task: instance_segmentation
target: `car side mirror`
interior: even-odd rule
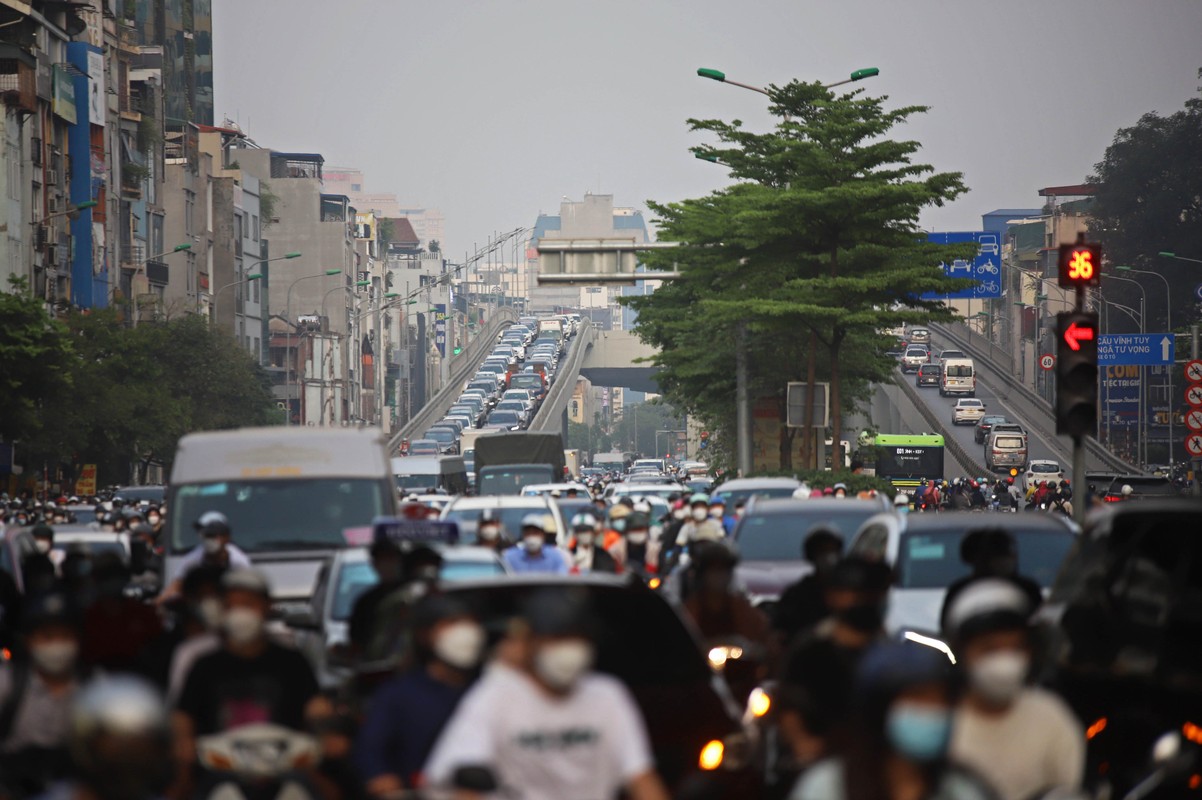
[[[285,624],[289,627],[297,630],[312,631],[320,631],[320,625],[318,621],[314,616],[310,609],[289,612],[284,619]]]

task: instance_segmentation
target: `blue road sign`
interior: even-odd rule
[[[1198,300],[1202,301],[1202,282],[1195,287],[1195,295]]]
[[[1100,335],[1098,339],[1098,365],[1119,365],[1150,366],[1172,364],[1175,359],[1175,337],[1167,333],[1149,333],[1147,334],[1122,334]]]
[[[978,299],[999,298],[1001,294],[1001,265],[1000,246],[997,233],[980,231],[961,232],[936,232],[927,234],[927,241],[938,244],[954,244],[972,242],[978,243],[978,253],[971,261],[958,259],[951,264],[941,264],[947,277],[976,279],[978,284],[960,292],[942,295],[926,294],[923,299]]]

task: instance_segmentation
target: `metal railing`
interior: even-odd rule
[[[996,360],[966,337],[961,336],[959,331],[940,324],[932,324],[932,329],[973,358],[991,374],[986,382],[990,384],[1001,399],[1021,405],[1025,426],[1035,431],[1054,448],[1065,463],[1071,463],[1071,447],[1059,439],[1055,432],[1055,419],[1052,405],[1049,401],[1014,380],[1015,371],[1012,357],[1008,362]],[[1086,453],[1097,461],[1105,464],[1107,468],[1128,474],[1139,474],[1142,470],[1113,453],[1092,438],[1086,438]]]
[[[448,380],[440,390],[420,409],[410,419],[389,441],[389,453],[397,453],[402,440],[409,439],[424,431],[442,417],[462,392],[464,382],[472,376],[496,343],[497,335],[501,329],[517,321],[517,312],[508,308],[499,308],[485,327],[460,354],[450,359]],[[419,365],[423,370],[425,365]]]
[[[586,318],[582,322],[580,330],[576,333],[565,362],[561,362],[553,383],[544,402],[529,426],[529,430],[540,432],[559,430],[561,426],[561,416],[572,396],[583,361],[588,351],[593,345],[595,333],[591,320]]]

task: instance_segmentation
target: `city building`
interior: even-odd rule
[[[134,13],[126,19],[138,45],[159,45],[162,49],[162,72],[165,101],[165,121],[169,129],[181,128],[190,124],[212,126],[214,121],[212,15],[212,0],[122,0],[119,11],[124,14]]]
[[[431,243],[436,242],[435,248],[440,249],[445,242],[445,218],[442,212],[436,209],[402,205],[393,193],[370,193],[364,190],[367,185],[364,174],[361,170],[350,167],[327,166],[323,171],[326,191],[343,194],[349,197],[353,206],[360,211],[370,211],[380,218],[408,218],[418,238],[419,246],[424,249],[431,249]]]

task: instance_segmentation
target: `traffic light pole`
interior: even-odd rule
[[[1072,504],[1073,516],[1074,521],[1080,526],[1084,525],[1086,509],[1088,501],[1088,487],[1085,475],[1086,470],[1085,457],[1085,446],[1084,435],[1074,435],[1073,440],[1072,461],[1074,496]],[[1075,311],[1080,312],[1084,311],[1084,290],[1083,286],[1077,286],[1075,293]]]

